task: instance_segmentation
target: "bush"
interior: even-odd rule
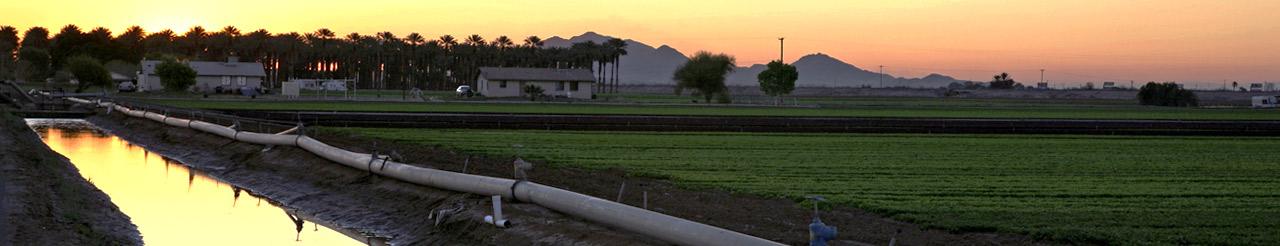
[[[71,73],[79,82],[76,87],[76,92],[81,92],[86,88],[93,86],[110,87],[112,84],[111,76],[107,69],[100,62],[93,58],[85,55],[79,55],[74,57],[68,58],[66,66]]]
[[[536,85],[530,84],[523,87],[522,90],[525,94],[529,96],[530,101],[534,101],[538,98],[542,96],[543,96],[544,91],[545,90],[540,87]]]
[[[23,47],[19,52],[18,57],[18,69],[15,77],[22,80],[33,83],[44,83],[51,73],[51,58],[48,52],[44,49]]]
[[[1198,98],[1192,91],[1181,88],[1178,84],[1170,82],[1162,83],[1150,82],[1140,88],[1138,95],[1138,99],[1142,105],[1168,106],[1177,107],[1194,107],[1198,106]]]
[[[989,82],[990,88],[995,89],[1013,89],[1022,86],[1014,80],[1006,73],[1002,73],[997,75],[993,76],[993,81]]]
[[[194,85],[197,74],[194,70],[185,64],[171,60],[167,60],[156,66],[156,73],[160,78],[163,85],[168,91],[183,91]]]

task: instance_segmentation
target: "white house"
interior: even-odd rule
[[[546,95],[556,97],[564,97],[582,99],[591,99],[595,80],[592,71],[587,69],[528,68],[481,67],[476,90],[481,94],[487,97],[521,97],[526,96],[522,89],[527,85],[535,85],[541,87]]]
[[[237,57],[231,57],[225,62],[195,61],[186,62],[188,66],[197,72],[196,84],[191,89],[202,92],[212,92],[218,89],[229,90],[243,88],[260,89],[266,76],[265,69],[261,63],[251,62],[239,62]],[[164,88],[160,78],[155,74],[156,68],[162,61],[154,60],[144,60],[140,63],[142,68],[137,79],[139,91],[156,91]]]

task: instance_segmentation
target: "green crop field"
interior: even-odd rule
[[[1027,234],[1033,237],[1071,243],[1131,244],[1273,244],[1280,241],[1280,156],[1276,151],[1278,138],[1053,136],[1019,135],[938,135],[678,133],[400,129],[325,128],[404,143],[439,145],[474,153],[508,157],[517,153],[558,165],[591,168],[622,168],[632,174],[663,177],[691,187],[708,187],[798,200],[806,194],[820,194],[839,204],[856,207],[930,227],[959,231],[991,231]],[[522,144],[522,150],[513,149],[512,144]]]
[[[1168,119],[1191,120],[1280,120],[1280,110],[1178,108],[1125,105],[1067,104],[1039,104],[1006,100],[962,100],[959,106],[938,104],[929,100],[886,99],[861,101],[857,104],[822,108],[711,106],[689,105],[654,105],[542,103],[483,103],[395,102],[271,101],[169,99],[145,99],[146,102],[192,108],[217,109],[338,111],[417,112],[533,113],[556,114],[614,114],[637,115],[698,115],[721,116],[803,116],[826,117],[914,117],[937,118],[1040,118],[1063,119]]]

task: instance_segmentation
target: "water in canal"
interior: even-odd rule
[[[193,170],[178,162],[166,159],[112,135],[101,133],[85,121],[43,120],[29,120],[42,139],[50,148],[67,157],[78,168],[81,175],[107,194],[118,207],[131,218],[148,245],[363,245],[359,241],[329,228],[305,221],[300,234],[290,214],[266,200]]]

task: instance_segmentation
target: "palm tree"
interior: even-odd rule
[[[493,41],[493,44],[499,48],[506,48],[510,47],[514,45],[514,42],[506,36],[500,36]]]
[[[265,62],[264,54],[268,41],[272,35],[267,30],[263,29],[259,29],[242,36],[236,49],[240,51],[240,55],[242,59],[246,59],[250,61]]]
[[[418,84],[425,79],[422,78],[423,68],[422,56],[419,49],[426,41],[424,37],[418,33],[414,32],[406,36],[404,40],[408,45],[409,49],[407,61],[407,65],[409,69],[409,80],[413,82],[415,88],[418,88]]]
[[[484,38],[479,35],[475,34],[468,36],[465,41],[466,44],[474,46],[479,46],[486,45],[486,40],[485,42]]]
[[[138,26],[130,26],[126,31],[115,38],[114,42],[124,49],[120,58],[130,62],[137,62],[141,60],[147,51],[145,48],[144,41],[146,34],[142,28]]]
[[[51,41],[49,52],[51,60],[51,66],[54,72],[60,70],[65,59],[71,57],[75,53],[84,49],[84,34],[78,26],[69,24],[63,27],[60,32],[54,35]]]
[[[206,42],[207,34],[204,28],[200,26],[194,26],[180,38],[181,42],[181,46],[186,55],[197,59],[203,56],[206,49]]]
[[[0,26],[0,53],[7,50],[10,55],[16,47],[51,47],[51,55],[88,54],[103,60],[119,59],[137,61],[153,54],[172,55],[181,60],[215,59],[233,55],[264,64],[267,75],[266,86],[270,87],[280,80],[299,77],[330,78],[340,77],[353,78],[363,85],[389,89],[389,83],[396,83],[403,90],[415,84],[424,88],[444,89],[443,85],[456,84],[462,80],[474,81],[480,66],[501,66],[591,68],[597,73],[597,90],[604,88],[612,81],[614,91],[619,83],[620,56],[625,55],[625,45],[613,40],[604,44],[594,43],[575,44],[572,48],[555,47],[544,48],[544,41],[536,36],[527,36],[520,45],[507,36],[500,36],[489,42],[479,35],[469,35],[463,40],[444,34],[437,40],[428,40],[419,33],[412,33],[400,39],[388,31],[369,36],[353,33],[337,39],[333,31],[326,28],[303,34],[295,33],[273,34],[263,28],[244,34],[236,26],[227,26],[211,34],[198,25],[179,35],[169,29],[147,34],[141,27],[133,26],[114,38],[108,29],[98,28],[83,34],[77,26],[69,25],[51,39],[47,29],[34,27],[25,33],[23,39],[17,39],[17,29]],[[0,59],[5,71],[11,67],[13,58]],[[608,77],[608,65],[612,65],[613,77]]]
[[[525,41],[524,42],[525,46],[533,48],[540,48],[544,45],[544,41],[540,38],[537,36],[530,36],[523,40]]]
[[[611,52],[612,63],[613,67],[612,89],[611,93],[616,93],[619,85],[619,78],[620,58],[625,55],[627,55],[627,51],[626,48],[628,44],[627,42],[621,39],[617,38],[612,38],[605,43],[609,48]]]
[[[227,26],[221,30],[211,34],[208,37],[208,52],[210,60],[224,60],[235,53],[235,47],[238,36],[240,36],[240,31],[233,26]]]
[[[449,80],[450,84],[457,84],[456,75],[452,73],[457,67],[458,64],[455,47],[459,44],[457,39],[450,35],[443,35],[439,39],[446,55],[441,58],[442,68],[445,69],[444,74],[445,78]]]
[[[241,35],[241,31],[234,26],[227,26],[222,29],[221,33],[225,36],[223,41],[227,43],[223,44],[224,54],[219,55],[239,55],[240,52],[237,50],[235,46],[237,42]]]
[[[26,48],[30,47],[31,48],[48,49],[50,44],[49,30],[44,27],[36,26],[30,28],[24,32],[23,37],[21,41],[21,47]]]
[[[18,31],[15,27],[9,26],[2,26],[0,29],[0,55],[0,80],[12,79],[16,63],[16,55],[19,46]]]
[[[240,36],[241,34],[240,30],[237,27],[228,25],[230,26],[223,27],[222,32],[225,33],[230,34],[234,36]]]
[[[481,48],[487,45],[483,37],[474,33],[466,38],[465,43],[469,49],[466,57],[468,61],[467,66],[457,73],[464,74],[463,79],[465,79],[467,84],[471,84],[475,80],[475,75],[478,70],[479,65],[483,63],[482,58],[483,54]]]
[[[312,39],[318,41],[318,43],[314,43],[312,48],[316,56],[318,69],[316,71],[327,77],[332,78],[332,72],[334,63],[331,50],[332,40],[337,36],[334,32],[327,28],[320,28],[311,35],[313,35]]]
[[[270,40],[269,52],[273,58],[272,67],[273,76],[274,81],[280,81],[283,79],[288,79],[295,78],[295,73],[301,65],[306,64],[301,58],[306,46],[304,35],[294,32],[274,36]]]
[[[388,77],[391,77],[391,81],[399,80],[403,82],[399,73],[401,64],[397,58],[399,53],[399,47],[402,45],[400,39],[390,32],[381,32],[377,34],[381,48],[379,58],[381,75],[379,79],[380,83],[378,88],[385,89],[387,85],[386,82]],[[404,87],[402,83],[400,87]]]
[[[496,65],[502,67],[509,66],[515,64],[509,59],[513,56],[510,55],[509,48],[515,45],[511,39],[506,36],[500,36],[492,42],[493,46],[497,48],[497,57],[499,58]]]
[[[449,35],[444,35],[439,38],[440,43],[443,45],[443,48],[448,49],[452,48],[453,46],[458,44],[458,42],[453,36]]]
[[[169,54],[177,52],[175,45],[176,34],[171,30],[167,29],[147,35],[143,40],[144,54],[148,53],[165,54]]]

